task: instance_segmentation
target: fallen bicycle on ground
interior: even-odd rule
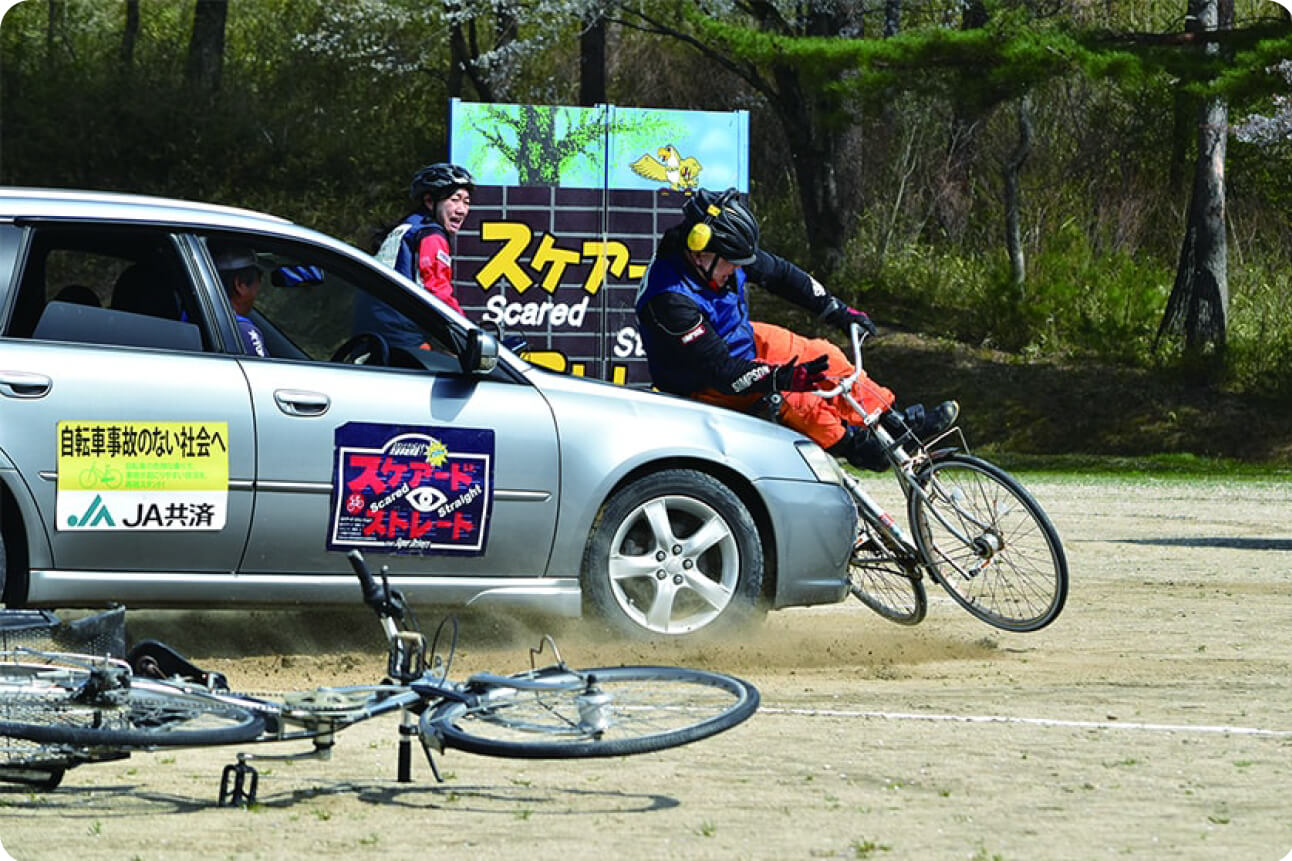
[[[296,754],[262,754],[240,751],[221,776],[220,805],[253,805],[260,776],[251,762],[260,759],[329,758],[338,731],[380,715],[399,713],[397,781],[411,781],[412,739],[417,737],[433,772],[440,778],[433,755],[451,748],[490,756],[557,759],[623,756],[660,750],[703,739],[736,726],[751,717],[759,705],[758,690],[745,681],[719,673],[671,666],[618,666],[575,670],[564,662],[549,636],[530,652],[530,669],[511,675],[480,673],[458,682],[449,678],[457,636],[456,620],[445,620],[428,644],[400,593],[372,576],[357,550],[349,554],[366,604],[375,611],[388,640],[387,677],[379,684],[316,689],[273,700],[231,692],[221,674],[203,672],[166,645],[145,640],[123,658],[10,645],[0,637],[0,779],[40,790],[54,790],[71,767],[126,758],[133,752],[173,748],[306,741],[312,746]]]

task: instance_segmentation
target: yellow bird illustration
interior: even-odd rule
[[[698,187],[699,181],[698,177],[702,169],[701,163],[693,157],[682,158],[674,145],[669,144],[657,149],[655,157],[647,152],[629,166],[639,176],[657,182],[668,183],[672,190],[680,191]]]

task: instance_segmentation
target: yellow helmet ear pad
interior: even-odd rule
[[[712,229],[708,223],[700,222],[692,226],[688,234],[686,242],[688,249],[694,252],[701,252],[706,248],[712,236]]]

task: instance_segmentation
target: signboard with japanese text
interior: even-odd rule
[[[493,430],[440,427],[414,427],[352,421],[336,429],[329,550],[357,549],[398,554],[444,554],[479,555],[485,551],[492,504],[494,437]]]
[[[226,422],[152,422],[62,421],[57,424],[57,468],[56,529],[61,530],[217,531],[225,527],[229,483],[228,430]]]
[[[680,219],[680,209],[688,194],[698,187],[748,189],[748,113],[625,108],[607,105],[590,108],[466,103],[453,100],[451,160],[471,170],[477,182],[467,222],[456,238],[454,290],[466,314],[478,322],[498,322],[507,333],[526,337],[529,361],[558,371],[645,387],[650,379],[635,323],[634,298],[660,234]]]

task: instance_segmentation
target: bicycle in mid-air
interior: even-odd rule
[[[843,470],[843,483],[855,501],[860,518],[849,566],[850,593],[882,616],[899,624],[916,625],[926,617],[928,602],[923,575],[944,588],[955,601],[980,620],[1009,632],[1036,632],[1055,620],[1063,608],[1068,592],[1068,566],[1058,533],[1041,507],[1016,479],[995,465],[970,454],[959,426],[950,427],[929,440],[920,440],[897,418],[893,432],[880,421],[883,409],[867,412],[854,397],[853,386],[862,371],[862,345],[867,334],[855,323],[851,328],[854,372],[815,394],[825,398],[840,397],[858,413],[882,446],[905,499],[909,535],[852,474]]]
[[[219,802],[223,806],[254,804],[259,774],[250,762],[259,759],[329,758],[338,731],[380,715],[400,713],[397,781],[411,781],[412,738],[417,736],[436,779],[440,776],[432,755],[452,748],[483,755],[555,759],[622,756],[659,750],[703,739],[738,725],[753,715],[760,701],[757,689],[741,679],[713,672],[669,666],[617,666],[576,670],[562,661],[553,640],[546,636],[530,654],[530,669],[513,675],[476,674],[459,683],[448,678],[457,638],[456,620],[444,620],[428,644],[400,593],[372,576],[358,551],[349,554],[366,604],[375,611],[388,641],[387,677],[380,684],[326,688],[286,695],[280,702],[230,692],[221,674],[203,672],[166,645],[147,640],[131,650],[128,660],[25,648],[0,651],[0,779],[47,791],[56,788],[70,767],[125,758],[133,752],[168,748],[306,741],[313,746],[299,753],[261,755],[242,752],[222,773]],[[538,658],[551,651],[550,663],[539,667]]]

